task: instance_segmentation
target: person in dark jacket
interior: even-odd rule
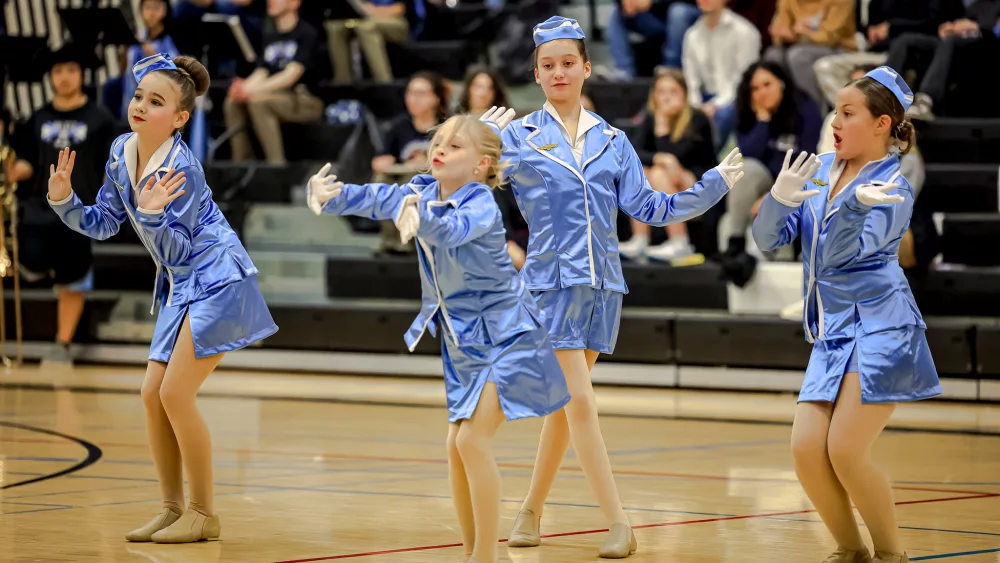
[[[651,186],[660,192],[675,193],[690,188],[705,172],[718,164],[714,148],[713,129],[708,117],[700,110],[690,105],[687,86],[683,73],[677,69],[661,69],[651,88],[644,121],[631,141],[642,164]],[[696,252],[689,240],[687,224],[682,222],[669,224],[665,228],[670,238],[664,243],[652,248],[648,248],[650,226],[632,218],[632,238],[620,244],[619,252],[632,260],[642,255],[654,260],[673,262],[690,257]]]
[[[902,34],[891,46],[886,64],[902,73],[911,70],[917,72],[917,79],[910,82],[919,85],[914,91],[914,102],[907,114],[914,119],[933,120],[935,104],[940,107],[949,89],[951,66],[957,52],[979,42],[997,42],[1000,38],[1000,0],[976,0],[966,7],[961,0],[941,0],[942,3],[936,33],[928,33],[924,30]]]
[[[754,267],[745,251],[745,234],[750,224],[752,211],[756,202],[768,192],[781,170],[787,150],[815,152],[819,142],[823,120],[817,105],[805,94],[798,92],[781,64],[764,60],[751,65],[744,74],[737,92],[737,144],[743,153],[745,176],[742,181],[741,189],[730,192],[727,197],[727,210],[722,219],[721,233],[729,239],[723,258],[723,266],[738,264],[727,278],[742,287],[752,275]]]

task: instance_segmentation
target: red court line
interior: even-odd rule
[[[742,520],[814,513],[816,509],[805,509],[801,510],[708,518],[702,519],[655,523],[634,526],[633,529],[643,529]],[[462,543],[453,543],[427,546],[418,546],[388,550],[354,553],[312,558],[281,561],[273,563],[308,563],[353,558],[359,558],[379,555],[414,552],[457,547],[461,547]],[[896,502],[895,505],[906,505],[936,503],[987,498],[1000,497],[1000,493],[982,493],[960,496]],[[552,538],[585,535],[605,532],[609,529],[603,528],[541,535],[542,538]],[[506,537],[499,542],[507,542]]]

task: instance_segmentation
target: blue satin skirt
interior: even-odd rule
[[[163,295],[148,359],[165,363],[169,361],[185,316],[189,316],[196,359],[208,357],[246,347],[275,333],[278,329],[271,316],[258,284],[256,276],[251,276],[199,296],[191,303],[172,306],[166,306],[166,291]]]
[[[519,334],[496,345],[474,345],[456,346],[447,334],[442,333],[442,354],[449,423],[471,418],[477,407],[485,382],[495,382],[501,408],[507,421],[533,417],[543,417],[559,410],[569,402],[570,398],[563,373],[545,327],[539,327],[532,331]]]
[[[815,342],[798,400],[836,402],[844,374],[854,372],[859,374],[862,403],[885,403],[908,402],[931,398],[942,393],[936,369],[925,336],[925,330],[916,326],[908,326],[864,334],[858,322],[858,337]]]
[[[555,348],[560,350],[569,349],[588,349],[596,352],[609,354],[613,353],[619,333],[623,298],[623,293],[604,289],[594,289],[588,286],[572,286],[568,288],[531,292],[538,305],[545,313],[549,334]]]

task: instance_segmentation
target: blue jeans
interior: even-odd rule
[[[644,12],[626,18],[616,4],[613,8],[606,30],[610,52],[617,68],[627,73],[630,78],[636,75],[634,55],[629,38],[629,32],[635,32],[649,39],[663,38],[663,65],[679,69],[682,65],[682,53],[684,32],[700,17],[700,10],[694,5],[676,1],[669,6],[665,20],[649,12]]]
[[[715,151],[720,151],[734,130],[737,116],[735,102],[725,106],[717,107],[713,120],[715,136],[714,141]],[[703,100],[706,102],[714,98],[714,94],[703,94]]]

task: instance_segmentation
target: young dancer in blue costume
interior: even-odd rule
[[[895,70],[882,66],[846,86],[839,92],[833,125],[836,152],[807,157],[803,151],[793,163],[789,150],[782,170],[753,223],[753,236],[760,249],[773,250],[801,236],[805,277],[804,328],[807,340],[814,345],[799,398],[792,431],[792,447],[798,479],[839,546],[824,563],[900,563],[908,560],[901,543],[891,489],[884,474],[873,462],[870,449],[892,415],[896,403],[931,398],[942,392],[925,336],[925,325],[896,256],[909,223],[916,196],[901,173],[899,154],[906,154],[914,138],[913,126],[904,116],[913,99],[909,88]],[[862,539],[852,509],[853,499],[874,541],[874,560]]]
[[[468,562],[496,563],[499,534],[500,474],[490,448],[495,433],[503,421],[545,416],[562,408],[571,399],[540,311],[508,255],[503,219],[492,192],[502,179],[501,142],[498,133],[473,116],[452,116],[433,136],[428,156],[432,174],[415,176],[407,185],[345,185],[326,175],[328,164],[309,183],[309,206],[318,214],[359,215],[378,220],[395,220],[404,242],[416,238],[422,286],[422,309],[404,337],[411,352],[425,332],[440,333],[450,427],[447,442],[450,480]]]
[[[511,547],[527,547],[540,545],[540,520],[544,503],[571,439],[580,464],[610,525],[610,534],[598,553],[605,558],[626,558],[638,548],[629,521],[623,510],[600,429],[590,375],[599,353],[613,353],[618,333],[623,294],[627,292],[619,257],[616,218],[619,209],[637,220],[657,226],[696,218],[721,200],[743,175],[741,155],[735,148],[718,167],[710,170],[690,189],[674,194],[659,193],[650,187],[637,154],[624,133],[581,106],[582,87],[591,70],[581,28],[575,20],[556,16],[534,27],[535,75],[547,98],[544,108],[507,125],[501,122],[505,159],[513,163],[506,175],[530,230],[527,258],[521,273],[542,309],[573,399],[567,408],[545,418],[531,485],[508,541]],[[507,120],[502,107],[483,116],[488,121]]]
[[[130,542],[184,543],[219,538],[222,525],[214,511],[211,442],[208,429],[195,404],[196,393],[226,352],[246,347],[278,331],[257,284],[257,270],[238,238],[214,202],[200,164],[179,134],[189,118],[197,97],[209,89],[209,73],[194,58],[158,54],[139,61],[132,69],[139,87],[127,111],[132,131],[113,141],[104,182],[93,206],[84,206],[69,184],[76,154],[64,149],[57,165],[50,170],[48,202],[69,228],[101,241],[115,235],[123,222],[129,221],[157,265],[153,296],[160,306],[141,392],[146,409],[147,429],[164,507],[150,522],[126,535]],[[190,484],[190,504],[185,512],[182,461]]]

